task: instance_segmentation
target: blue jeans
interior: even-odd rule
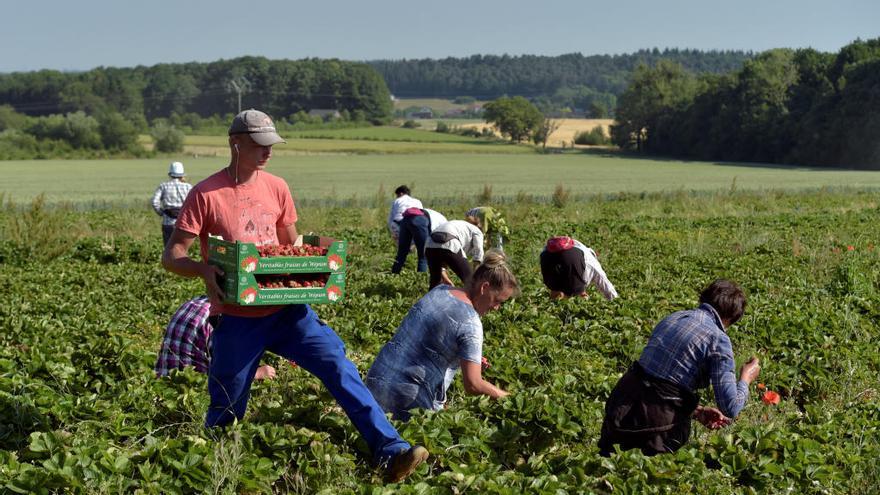
[[[415,242],[418,257],[417,272],[426,272],[428,269],[427,261],[425,257],[425,246],[427,239],[430,234],[430,218],[426,215],[418,216],[405,216],[400,223],[400,227],[397,256],[392,268],[392,273],[399,273],[405,264],[410,248],[411,243]]]
[[[319,378],[343,409],[368,444],[376,462],[386,462],[403,449],[407,449],[411,446],[402,439],[364,384],[355,365],[346,358],[344,344],[331,328],[322,322],[308,305],[291,305],[266,317],[252,318],[224,315],[218,328],[214,330],[210,346],[212,354],[209,372],[208,389],[211,401],[205,421],[207,427],[221,426],[243,417],[246,410],[251,384],[262,355],[267,350],[295,362],[302,368]]]

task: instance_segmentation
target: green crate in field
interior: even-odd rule
[[[255,276],[250,273],[241,272],[237,277],[225,277],[221,285],[225,292],[225,303],[251,306],[266,305],[311,304],[337,303],[341,301],[344,295],[345,287],[345,273],[339,272],[330,274],[328,280],[323,287],[290,288],[259,288]]]
[[[209,263],[219,266],[227,273],[237,273],[244,272],[256,274],[322,273],[345,272],[347,242],[343,240],[336,240],[319,236],[303,236],[303,243],[327,248],[327,254],[323,256],[283,256],[261,257],[254,243],[232,242],[210,237],[208,243],[208,259]]]
[[[209,237],[208,246],[208,263],[222,268],[224,275],[220,282],[225,294],[224,303],[247,305],[298,304],[308,303],[313,304],[338,302],[344,295],[347,242],[320,236],[309,235],[302,237],[302,243],[327,248],[327,253],[322,256],[281,256],[261,257],[255,244]],[[268,275],[269,274],[330,274],[326,287],[282,288],[259,288],[255,275]]]

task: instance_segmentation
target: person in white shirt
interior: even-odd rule
[[[425,208],[408,208],[403,213],[403,217],[399,225],[398,249],[396,258],[391,270],[395,274],[399,273],[405,264],[412,243],[415,244],[418,258],[417,267],[417,272],[426,272],[428,268],[425,252],[425,245],[431,233],[438,227],[448,221],[444,216],[436,211]]]
[[[391,234],[395,241],[399,240],[400,224],[403,219],[403,215],[406,210],[410,208],[423,208],[422,202],[419,200],[410,196],[411,191],[406,185],[402,185],[395,189],[396,198],[392,203],[388,220],[388,227]]]
[[[473,272],[472,268],[467,261],[468,256],[476,264],[481,263],[483,258],[483,233],[478,227],[469,222],[461,220],[452,220],[441,225],[434,230],[427,242],[425,250],[430,278],[429,290],[442,283],[453,285],[450,280],[445,274],[445,268],[448,267],[460,278],[463,285],[468,284]]]
[[[608,300],[612,300],[618,297],[617,291],[606,275],[595,252],[590,248],[576,240],[566,236],[550,238],[540,256],[540,262],[543,281],[550,291],[553,299],[573,296],[588,297],[587,288],[592,285]]]
[[[185,199],[193,186],[186,181],[184,167],[181,162],[171,162],[168,174],[171,179],[160,184],[152,197],[151,204],[154,211],[162,217],[163,246],[167,243],[174,229],[177,217]]]

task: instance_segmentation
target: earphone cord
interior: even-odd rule
[[[239,152],[239,148],[237,144],[234,145],[235,153],[235,183],[237,186],[239,181],[238,178],[238,174]]]

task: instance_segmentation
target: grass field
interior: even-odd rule
[[[395,186],[405,183],[411,185],[415,195],[425,200],[475,196],[488,183],[496,200],[511,199],[521,192],[547,198],[560,183],[575,196],[666,191],[765,190],[769,189],[796,190],[832,187],[880,188],[880,172],[820,169],[629,158],[608,154],[583,153],[550,155],[533,154],[511,155],[486,154],[330,155],[287,155],[281,149],[269,164],[269,171],[286,179],[297,200],[323,200],[372,199],[381,186],[389,198]],[[158,183],[166,179],[168,158],[140,160],[53,160],[0,162],[0,191],[6,200],[25,203],[43,192],[50,203],[139,202],[146,204]],[[227,155],[182,158],[191,182],[196,183],[228,163]],[[335,140],[303,140],[311,142],[331,142]],[[416,143],[420,148],[432,143]]]
[[[294,135],[308,136],[303,138],[287,137],[287,143],[276,146],[273,150],[276,156],[288,156],[308,154],[380,154],[384,155],[405,154],[467,153],[481,154],[485,153],[502,154],[528,154],[536,152],[533,147],[466,137],[450,134],[444,134],[427,131],[389,127],[363,128],[330,130],[302,131]],[[190,155],[209,156],[228,156],[228,145],[226,136],[186,136],[184,152]]]
[[[188,370],[159,381],[151,371],[166,323],[178,304],[205,290],[201,281],[174,276],[161,268],[159,220],[146,205],[172,160],[182,160],[195,183],[229,163],[226,136],[187,136],[185,154],[140,160],[53,160],[0,162],[0,290],[6,302],[0,309],[0,493],[352,493],[377,495],[440,493],[698,493],[715,494],[795,493],[880,494],[877,330],[880,326],[880,259],[876,226],[880,218],[880,172],[649,159],[599,150],[541,154],[533,148],[392,127],[301,132],[276,148],[268,170],[288,181],[299,208],[298,228],[351,241],[343,303],[317,306],[315,312],[341,335],[349,357],[363,374],[427,285],[424,274],[414,272],[413,258],[400,276],[388,274],[394,250],[384,226],[392,191],[400,183],[410,184],[415,195],[453,219],[483,200],[500,206],[511,228],[504,247],[523,290],[519,296],[484,317],[486,378],[513,393],[502,402],[466,395],[456,377],[446,411],[416,413],[410,423],[396,423],[405,439],[425,445],[432,456],[405,484],[384,486],[352,424],[317,380],[277,356],[264,356],[279,371],[277,380],[255,384],[246,420],[220,433],[201,426],[207,404],[206,377]],[[737,422],[717,433],[695,425],[690,444],[676,454],[646,458],[635,450],[601,459],[596,446],[605,401],[621,373],[637,358],[655,322],[671,312],[695,306],[697,289],[718,276],[741,282],[750,300],[744,319],[728,329],[739,364],[752,354],[763,360],[760,381],[782,398],[778,405],[764,404],[757,386]],[[551,302],[542,283],[537,258],[547,237],[565,232],[594,247],[621,297],[609,302],[597,296]],[[608,122],[567,119],[550,141],[570,141],[575,133]],[[546,204],[560,186],[569,196],[563,209]],[[712,392],[705,390],[702,403],[712,405]],[[38,196],[59,208],[43,208]]]
[[[420,125],[419,130],[434,131],[437,127],[438,122],[442,122],[451,127],[475,127],[480,129],[484,126],[487,126],[486,122],[480,119],[450,119],[436,118],[434,119],[419,119],[415,121]],[[402,119],[399,123],[403,123]]]
[[[411,129],[388,126],[362,127],[349,129],[304,131],[288,133],[284,135],[296,139],[337,139],[360,140],[438,143],[458,143],[480,145],[484,144],[485,140],[455,134],[430,132],[434,129]]]
[[[278,368],[277,379],[255,383],[244,421],[223,431],[208,431],[201,425],[208,405],[206,377],[189,369],[158,380],[152,370],[170,314],[184,301],[205,291],[200,281],[176,276],[161,269],[159,219],[147,210],[0,209],[0,350],[0,493],[143,494],[188,494],[192,493],[420,495],[425,494],[701,494],[712,495],[809,494],[851,495],[880,493],[880,414],[877,341],[880,324],[880,252],[877,248],[878,192],[854,191],[777,194],[728,191],[706,195],[666,194],[597,199],[560,210],[549,205],[521,204],[503,206],[512,233],[504,244],[523,293],[484,317],[482,354],[493,364],[482,375],[512,395],[499,401],[465,395],[459,373],[449,391],[448,408],[437,412],[417,411],[408,423],[394,422],[405,439],[427,446],[432,456],[403,484],[385,485],[356,430],[317,378],[267,352],[263,361]],[[620,375],[637,359],[655,323],[671,312],[697,306],[697,290],[716,277],[728,277],[742,284],[750,299],[743,319],[728,329],[738,365],[753,354],[761,359],[760,382],[780,395],[779,405],[764,404],[758,384],[751,384],[748,403],[732,425],[714,433],[695,423],[689,444],[673,455],[646,457],[636,450],[600,458],[597,446],[604,404]],[[388,274],[394,251],[384,227],[387,205],[374,208],[304,208],[297,226],[351,241],[344,300],[338,305],[315,305],[315,311],[345,341],[347,354],[363,375],[428,284],[411,257],[401,275]],[[548,235],[568,233],[594,247],[621,297],[607,302],[592,290],[589,299],[550,300],[541,279],[537,258]],[[463,201],[442,210],[460,216],[472,204]],[[714,405],[712,391],[703,389],[702,405]],[[784,179],[786,171],[757,169]],[[712,171],[729,168],[692,164]],[[695,183],[679,172],[681,183]]]

